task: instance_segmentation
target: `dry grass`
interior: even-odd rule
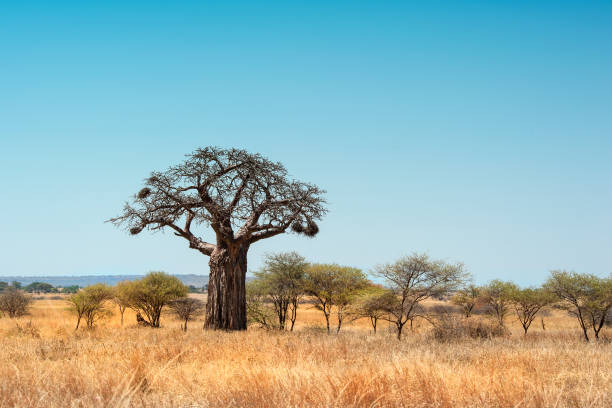
[[[586,344],[582,342],[575,322],[559,312],[546,319],[546,333],[534,322],[534,331],[525,339],[514,326],[512,337],[482,341],[468,340],[448,344],[432,341],[426,323],[421,323],[399,343],[386,328],[372,336],[366,321],[357,322],[336,336],[326,336],[313,327],[323,323],[315,310],[301,310],[296,333],[275,333],[253,330],[243,333],[203,332],[200,322],[192,322],[187,334],[180,331],[180,323],[169,316],[162,317],[163,329],[134,328],[134,315],[126,316],[126,328],[119,327],[119,317],[115,316],[93,331],[73,331],[74,320],[60,300],[43,299],[35,302],[31,316],[17,320],[0,319],[0,407],[113,407],[117,406],[170,407],[365,407],[386,406],[411,407],[612,407],[612,343]]]

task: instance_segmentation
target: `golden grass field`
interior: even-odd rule
[[[527,337],[523,337],[512,315],[508,320],[513,333],[511,337],[488,340],[464,340],[449,344],[432,340],[427,322],[420,322],[400,343],[388,329],[382,328],[373,336],[365,319],[347,326],[337,335],[326,335],[319,328],[324,324],[319,311],[301,307],[295,333],[268,332],[256,329],[238,333],[202,331],[202,321],[191,322],[187,334],[179,330],[180,322],[164,314],[161,329],[136,327],[134,315],[127,311],[125,328],[120,326],[118,313],[103,322],[93,331],[73,330],[75,319],[66,309],[66,302],[47,298],[34,301],[30,316],[18,319],[0,318],[0,407],[397,407],[612,407],[612,345],[609,341],[587,344],[582,341],[576,322],[560,311],[545,318],[547,329],[543,332],[538,318]],[[611,337],[611,329],[604,336]]]

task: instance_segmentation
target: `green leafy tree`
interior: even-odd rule
[[[76,327],[75,325],[75,330],[79,329],[81,321],[86,312],[88,306],[88,302],[85,295],[81,292],[77,292],[69,296],[68,301],[70,305],[69,309],[76,314],[77,318]]]
[[[497,321],[500,327],[505,327],[505,319],[510,311],[510,308],[512,304],[513,294],[519,289],[514,283],[497,280],[493,280],[481,289],[481,299],[484,305],[488,306],[489,312]]]
[[[550,292],[540,288],[525,288],[515,290],[511,295],[511,300],[518,319],[524,330],[524,334],[526,335],[531,324],[540,310],[545,307],[551,304],[556,300],[554,295]]]
[[[68,286],[61,288],[61,293],[72,294],[76,293],[79,291],[80,287],[77,285],[71,285],[69,286]]]
[[[1,292],[8,288],[9,286],[7,282],[5,281],[0,281],[0,292]]]
[[[346,313],[347,307],[356,297],[359,291],[363,289],[368,283],[367,279],[362,271],[356,268],[331,264],[312,264],[307,269],[305,277],[305,292],[315,298],[315,308],[321,310],[324,315],[326,322],[327,333],[330,334],[330,319],[332,312],[332,308],[336,306],[338,321],[337,332],[339,332]]]
[[[363,291],[371,284],[366,276],[360,269],[354,268],[347,268],[342,271],[338,277],[338,283],[341,290],[337,291],[336,295],[332,298],[336,311],[337,324],[336,333],[340,331],[343,323],[349,319],[353,320],[359,317],[358,310],[356,306],[357,300],[363,295]]]
[[[114,293],[110,286],[101,283],[85,287],[75,294],[71,295],[68,300],[70,304],[70,308],[77,316],[77,323],[75,329],[76,331],[79,327],[82,320],[84,318],[88,329],[92,329],[97,321],[111,314],[111,312],[107,307],[107,302],[113,299]]]
[[[31,293],[54,293],[58,290],[52,285],[48,283],[42,282],[32,282],[24,287],[24,291]]]
[[[308,264],[304,258],[295,252],[272,254],[266,256],[264,262],[264,266],[261,271],[255,272],[255,279],[261,282],[262,287],[265,291],[266,297],[272,304],[277,317],[280,330],[284,330],[288,319],[290,323],[290,330],[293,331],[297,315],[297,311],[301,297],[304,295],[304,282],[305,272]]]
[[[121,281],[116,284],[113,288],[113,301],[119,309],[121,321],[121,327],[124,323],[124,314],[126,309],[130,307],[130,289],[131,281]]]
[[[360,317],[364,317],[369,319],[374,333],[377,332],[378,321],[388,314],[389,305],[393,304],[395,300],[395,294],[391,291],[383,288],[379,286],[371,285],[364,292],[362,296],[358,299],[357,309]]]
[[[561,301],[560,306],[576,317],[583,332],[585,341],[589,342],[588,329],[591,328],[596,339],[599,339],[599,334],[605,323],[608,314],[612,308],[612,275],[607,278],[603,278],[590,274],[582,274],[560,270],[551,271],[551,275],[545,284],[545,288],[555,294]]]
[[[189,293],[201,293],[202,291],[201,289],[196,287],[197,286],[192,285],[188,285],[188,289]]]
[[[267,303],[268,291],[264,281],[256,279],[246,283],[246,298],[247,320],[248,325],[256,325],[267,330],[274,329],[278,327],[274,322],[277,317],[272,307]]]
[[[474,285],[470,285],[465,287],[458,290],[451,298],[451,302],[458,306],[462,308],[463,313],[466,318],[469,318],[472,314],[475,308],[479,305],[481,298],[481,289]]]
[[[415,254],[404,257],[393,263],[376,267],[376,275],[384,279],[395,296],[388,298],[389,303],[386,307],[388,313],[383,318],[396,325],[398,340],[401,340],[402,330],[408,321],[412,322],[414,318],[420,309],[420,304],[426,299],[443,296],[455,290],[463,284],[468,278],[461,263],[452,264],[439,260],[433,260],[426,254]]]
[[[169,302],[186,296],[188,292],[188,288],[177,278],[166,273],[162,272],[151,272],[141,279],[131,282],[127,288],[127,297],[129,301],[130,308],[142,314],[146,322],[152,327],[160,327],[160,317],[163,309]]]

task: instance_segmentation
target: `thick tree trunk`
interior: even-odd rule
[[[246,330],[247,324],[245,283],[247,264],[247,257],[248,245],[243,244],[232,247],[222,247],[218,245],[211,255],[209,264],[210,268],[205,328],[225,330]]]

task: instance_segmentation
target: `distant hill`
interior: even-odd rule
[[[16,281],[20,282],[23,286],[27,285],[33,282],[43,282],[48,283],[56,287],[65,287],[75,285],[82,287],[98,283],[103,283],[111,285],[124,280],[134,280],[142,278],[144,275],[92,275],[88,276],[0,276],[0,281],[9,282]],[[188,274],[184,275],[174,275],[186,285],[192,285],[199,288],[208,284],[208,275],[203,275]]]

